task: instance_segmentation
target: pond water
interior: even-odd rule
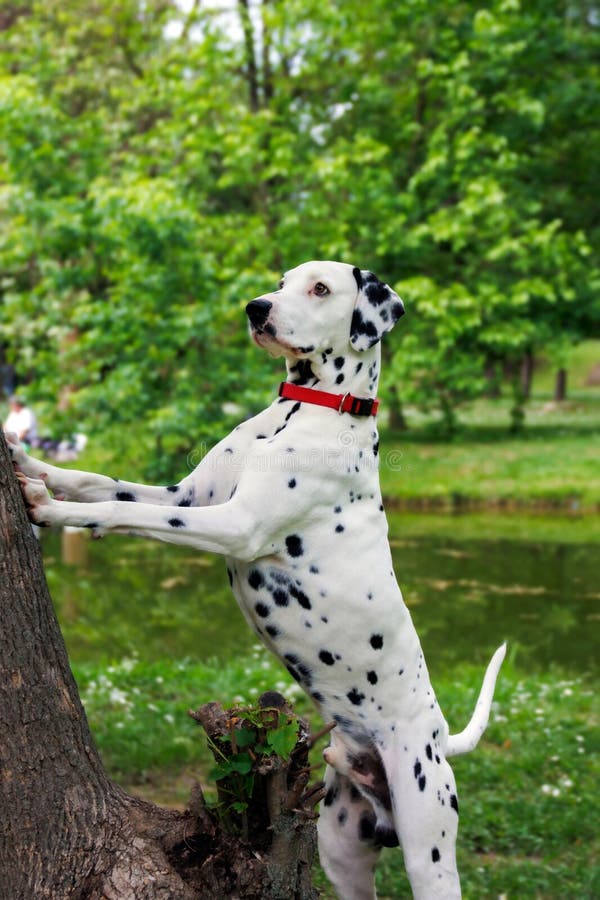
[[[598,582],[598,525],[594,517],[582,520],[546,520],[492,516],[435,516],[392,513],[389,518],[395,569],[433,673],[469,661],[484,664],[500,641],[507,640],[518,668],[545,668],[554,663],[574,672],[589,671],[597,666],[597,631],[600,618],[600,586]],[[239,611],[229,588],[222,558],[171,545],[114,535],[94,542],[81,532],[68,535],[44,532],[43,545],[47,575],[72,661],[115,660],[134,653],[147,660],[158,657],[226,658],[249,651],[256,641]]]

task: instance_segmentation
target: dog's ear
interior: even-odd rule
[[[384,334],[390,330],[405,311],[401,299],[388,285],[383,283],[372,272],[354,268],[353,272],[358,288],[358,295],[351,323],[350,336],[350,341],[355,350],[362,351],[367,350],[380,340]]]

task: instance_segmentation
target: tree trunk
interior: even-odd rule
[[[487,385],[485,395],[491,399],[498,399],[501,395],[501,375],[499,372],[499,362],[491,356],[488,356],[485,363],[484,371],[484,375]]]
[[[408,426],[399,393],[396,385],[391,385],[389,392],[389,426],[392,431],[406,431]]]
[[[555,401],[560,402],[565,401],[567,396],[567,370],[564,368],[559,368],[556,374],[554,398]]]
[[[288,762],[279,761],[279,783],[267,775],[261,802],[268,803],[271,814],[260,812],[259,818],[265,825],[263,832],[243,839],[225,833],[217,814],[206,806],[199,787],[195,788],[189,810],[183,813],[161,808],[128,795],[109,780],[96,750],[69,665],[66,650],[45,581],[41,554],[29,524],[2,434],[0,430],[0,724],[0,896],[12,900],[182,900],[219,897],[262,898],[308,898],[315,895],[310,886],[310,864],[314,847],[314,805],[320,797],[319,788],[307,790],[307,767],[297,762],[305,760],[310,742],[305,728]],[[294,833],[302,848],[282,853],[280,840],[275,861],[271,854],[272,836],[283,833]],[[255,852],[252,840],[261,842],[262,856]],[[285,765],[290,770],[283,786],[280,782]]]
[[[525,400],[530,400],[534,369],[534,357],[532,349],[528,349],[524,355],[521,366],[521,392]]]

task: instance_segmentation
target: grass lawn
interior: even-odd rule
[[[511,435],[508,430],[511,399],[480,400],[464,406],[459,412],[460,429],[451,440],[438,435],[435,418],[407,409],[409,430],[398,435],[382,428],[381,451],[381,478],[383,494],[390,502],[420,508],[442,507],[456,509],[473,506],[519,509],[525,507],[543,510],[561,509],[574,512],[597,511],[600,506],[600,386],[586,386],[586,376],[595,360],[600,363],[600,343],[589,341],[579,347],[573,363],[573,385],[567,402],[557,404],[550,399],[549,373],[542,370],[534,382],[534,394],[527,405],[525,427],[519,435]]]
[[[600,400],[582,402],[578,408],[552,412],[553,424],[548,424],[541,413],[537,425],[533,420],[521,436],[509,436],[504,425],[496,427],[466,426],[453,442],[432,439],[425,427],[403,435],[383,433],[381,440],[381,483],[384,496],[390,503],[425,508],[447,507],[457,509],[475,506],[511,509],[527,507],[542,510],[561,509],[575,512],[596,511],[600,506]],[[490,404],[479,403],[480,415],[489,411]],[[495,401],[494,408],[498,412],[501,401]]]
[[[590,898],[600,896],[597,859],[600,818],[596,800],[599,702],[589,681],[555,672],[522,674],[508,660],[501,671],[490,726],[477,751],[453,761],[461,800],[461,826],[459,832],[459,862],[465,898],[499,897]],[[225,702],[252,702],[263,690],[277,688],[295,700],[297,710],[317,721],[314,713],[282,667],[258,647],[251,657],[226,664],[162,661],[148,665],[130,658],[112,666],[77,666],[76,675],[96,739],[111,775],[135,793],[169,804],[185,804],[193,777],[204,783],[211,764],[200,729],[186,714],[188,708],[218,698]],[[461,667],[460,675],[436,682],[437,695],[453,731],[461,730],[470,715],[482,675],[478,667]],[[400,851],[385,851],[377,875],[380,898],[410,897]],[[321,872],[315,875],[325,898],[334,898]],[[315,749],[315,762],[319,761],[322,746]]]

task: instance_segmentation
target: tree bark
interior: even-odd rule
[[[306,791],[307,769],[296,761],[305,758],[310,741],[305,728],[288,764],[282,763],[277,772],[295,770],[284,786],[267,783],[261,800],[288,817],[286,827],[303,839],[302,860],[295,852],[271,857],[272,835],[278,833],[278,821],[261,812],[266,832],[241,839],[226,833],[216,812],[207,807],[199,787],[194,790],[190,808],[183,813],[159,807],[130,796],[110,781],[99,758],[68,662],[66,650],[46,584],[40,551],[28,520],[3,436],[0,430],[0,840],[0,896],[14,900],[184,900],[221,897],[260,898],[311,897],[310,875],[315,829],[313,807],[320,797],[319,788]],[[281,790],[294,791],[295,811],[290,811]],[[252,840],[260,841],[264,856],[257,859]]]
[[[560,402],[565,401],[567,396],[567,370],[564,368],[559,368],[556,374],[554,398],[555,401]]]
[[[403,405],[396,385],[393,385],[389,391],[390,404],[389,411],[389,426],[391,430],[398,432],[408,430],[408,426],[404,412]]]
[[[490,355],[486,360],[484,370],[484,374],[487,384],[487,388],[485,394],[489,399],[498,399],[501,395],[501,375],[499,371],[499,361],[495,359]]]
[[[523,396],[526,400],[530,399],[535,365],[533,351],[529,348],[524,355],[521,366],[521,391]]]

